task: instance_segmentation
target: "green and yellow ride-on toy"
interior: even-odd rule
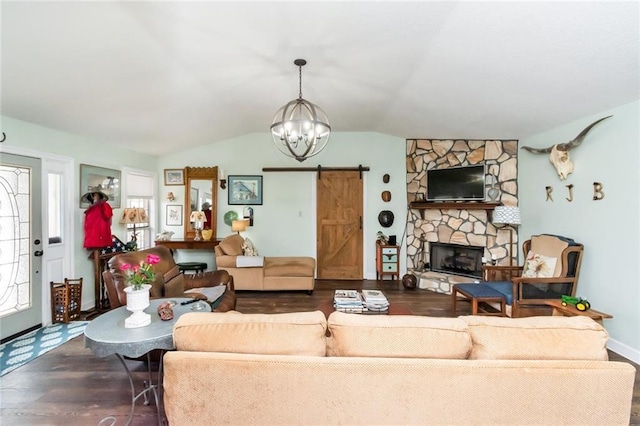
[[[580,297],[574,297],[566,295],[563,295],[561,301],[562,306],[573,305],[579,311],[586,311],[590,308],[590,304],[587,300]]]

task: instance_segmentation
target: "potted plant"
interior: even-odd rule
[[[124,290],[127,294],[127,310],[131,311],[132,315],[125,320],[125,328],[135,328],[149,325],[151,321],[151,316],[143,311],[149,306],[149,300],[151,284],[156,277],[152,266],[160,262],[159,256],[152,254],[148,254],[145,261],[141,261],[139,265],[124,264],[121,266],[126,286]]]

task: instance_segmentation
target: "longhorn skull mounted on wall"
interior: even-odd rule
[[[574,165],[569,156],[569,151],[574,148],[580,145],[589,131],[596,125],[602,121],[611,117],[612,116],[607,116],[592,123],[579,133],[574,139],[567,143],[559,144],[555,144],[545,149],[541,149],[524,146],[521,148],[533,153],[539,154],[542,153],[549,153],[549,160],[555,168],[561,180],[565,180],[574,170]]]

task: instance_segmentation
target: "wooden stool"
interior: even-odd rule
[[[177,264],[179,271],[184,273],[187,271],[192,271],[196,274],[202,273],[206,270],[208,266],[207,263],[203,262],[180,262],[182,263],[177,263]]]
[[[469,284],[455,284],[452,289],[452,311],[454,318],[456,315],[456,310],[457,294],[459,293],[471,302],[472,309],[471,310],[472,315],[506,316],[505,307],[505,295],[483,284]],[[479,304],[483,302],[497,302],[500,306],[499,312],[495,312],[479,311]]]

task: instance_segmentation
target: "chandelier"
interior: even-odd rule
[[[299,69],[299,97],[289,102],[278,110],[270,127],[274,144],[284,154],[301,162],[321,152],[326,146],[330,136],[331,128],[327,117],[320,107],[302,98],[302,66],[306,65],[306,59],[297,59],[293,62]]]

